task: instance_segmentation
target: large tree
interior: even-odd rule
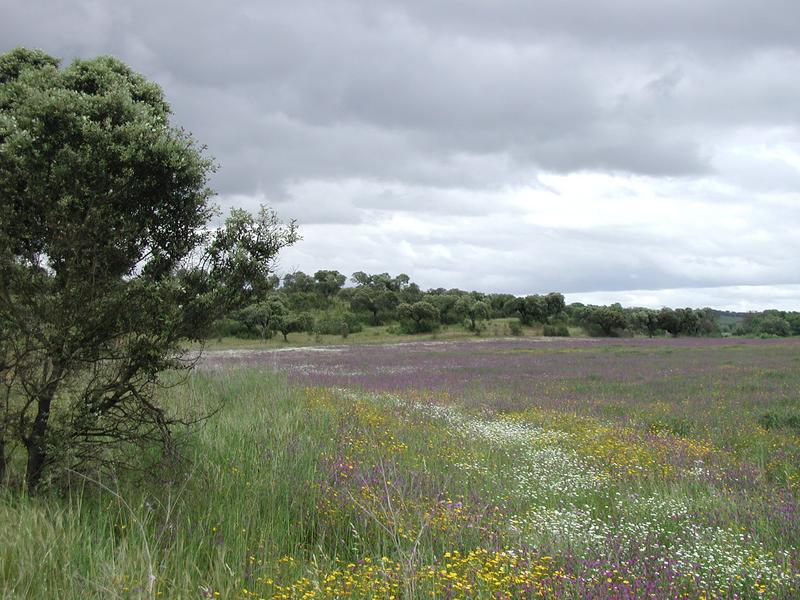
[[[108,459],[114,444],[169,440],[171,425],[180,418],[156,403],[153,393],[164,370],[185,365],[182,343],[187,339],[201,339],[214,319],[249,299],[249,295],[267,286],[273,259],[281,248],[297,240],[295,224],[282,225],[273,212],[265,209],[256,217],[237,209],[219,229],[208,226],[214,211],[207,179],[214,166],[190,135],[170,122],[170,110],[160,88],[112,57],[75,61],[62,70],[59,60],[39,51],[17,49],[0,57],[0,397],[0,482],[10,454],[21,448],[26,454],[25,477],[28,489],[36,488],[48,467],[57,461],[73,468]]]

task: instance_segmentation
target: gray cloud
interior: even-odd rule
[[[95,0],[0,0],[0,51],[19,45],[37,46],[66,59],[112,53],[163,85],[178,122],[190,129],[222,165],[213,182],[224,206],[269,202],[309,226],[305,242],[288,256],[308,269],[340,256],[339,269],[406,270],[427,283],[509,289],[620,290],[715,285],[793,283],[798,276],[776,248],[799,250],[788,229],[799,221],[800,191],[800,79],[790,76],[800,68],[800,4],[792,0],[642,2],[626,0],[579,3],[556,0],[439,1],[329,0],[118,2]],[[555,192],[548,202],[574,205],[578,217],[589,199],[638,198],[641,202],[592,229],[536,223],[532,206],[508,200],[520,189],[542,189],[546,175],[574,176],[603,172],[614,179],[613,190],[601,193],[590,186]],[[695,229],[690,218],[675,221],[669,236],[655,226],[664,220],[656,207],[667,196],[674,211],[703,208],[704,218],[730,219],[739,206],[761,207],[740,218],[758,221],[748,229],[721,229],[746,241],[715,236],[712,222]],[[393,216],[438,226],[431,231],[399,232]]]

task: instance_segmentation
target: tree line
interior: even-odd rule
[[[545,336],[566,336],[577,330],[592,336],[715,336],[724,335],[787,336],[800,334],[800,313],[769,310],[757,313],[725,313],[708,308],[626,308],[617,303],[601,306],[578,303],[566,304],[563,294],[555,292],[522,296],[442,288],[423,290],[405,274],[355,272],[349,277],[335,270],[319,270],[312,274],[296,271],[280,277],[274,275],[270,278],[268,288],[256,301],[239,310],[233,311],[217,322],[211,335],[267,339],[280,334],[287,342],[291,333],[302,332],[311,334],[347,336],[360,331],[366,326],[386,326],[389,333],[430,333],[450,325],[461,325],[479,335],[491,320],[505,318],[509,334],[521,334],[524,327],[539,327]]]

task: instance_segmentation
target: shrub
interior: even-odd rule
[[[550,337],[569,337],[570,335],[568,327],[564,324],[555,324],[551,325],[549,324],[543,326],[543,335]]]
[[[523,336],[523,330],[521,322],[517,318],[508,323],[509,332],[513,336]]]
[[[345,337],[350,333],[356,333],[362,331],[363,327],[357,316],[353,312],[347,311],[323,316],[316,323],[315,329],[316,333],[326,335],[341,335]]]

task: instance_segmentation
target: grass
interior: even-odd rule
[[[0,598],[519,598],[797,598],[800,525],[798,518],[797,437],[792,418],[798,406],[795,347],[787,345],[750,349],[634,348],[623,343],[588,352],[559,348],[541,353],[507,352],[505,345],[475,353],[456,345],[432,354],[426,347],[419,363],[444,374],[458,353],[480,362],[480,387],[432,386],[412,371],[406,384],[392,391],[335,384],[308,387],[257,367],[194,373],[187,385],[162,391],[161,402],[190,411],[224,409],[181,439],[188,466],[167,468],[141,479],[81,480],[69,490],[31,498],[6,492],[0,499]],[[549,374],[533,397],[503,386],[507,361],[515,359],[548,361],[541,372]],[[405,357],[388,348],[385,356],[370,351],[378,377],[387,377],[379,368],[401,365]],[[658,370],[683,368],[681,376],[663,381],[644,368],[654,360]],[[762,424],[760,397],[766,393],[780,398]],[[701,355],[704,369],[715,363],[732,381],[693,369]],[[724,399],[727,407],[741,405],[748,418],[729,410],[705,413]],[[355,361],[366,369],[367,361],[354,347]],[[346,356],[335,363],[350,372]]]
[[[407,334],[395,333],[392,325],[366,326],[362,331],[351,333],[344,337],[340,335],[331,335],[311,334],[303,332],[289,334],[287,342],[279,333],[270,339],[245,339],[233,337],[211,338],[203,346],[209,350],[244,349],[268,349],[325,345],[355,345],[429,341],[450,341],[477,338],[476,333],[461,325],[442,325],[438,331],[426,334]],[[516,319],[499,318],[487,321],[485,330],[481,333],[481,337],[496,337],[511,336],[508,323]],[[542,336],[542,326],[522,327],[523,337]],[[571,328],[571,335],[576,336],[584,335],[579,328]]]

